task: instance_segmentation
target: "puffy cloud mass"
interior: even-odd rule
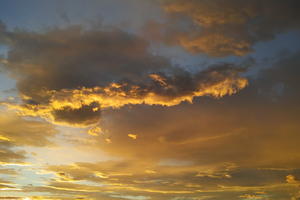
[[[149,23],[147,29],[147,34],[165,41],[170,44],[175,44],[180,45],[190,52],[197,53],[205,53],[212,56],[224,56],[233,55],[242,56],[252,51],[253,45],[258,42],[273,39],[276,34],[285,32],[291,30],[300,28],[299,1],[295,0],[267,0],[263,1],[257,0],[246,0],[242,1],[238,0],[169,0],[162,0],[162,5],[169,16],[165,23],[161,24],[157,23]]]
[[[17,79],[17,86],[23,101],[22,105],[10,105],[10,107],[19,109],[23,115],[38,116],[45,118],[54,122],[74,125],[85,126],[97,123],[100,117],[101,110],[107,108],[118,108],[128,104],[142,104],[171,106],[176,105],[184,101],[192,101],[194,97],[203,96],[220,97],[233,94],[244,88],[247,84],[247,80],[239,75],[243,72],[239,67],[228,64],[213,66],[204,71],[192,73],[173,67],[168,60],[162,57],[152,55],[149,51],[147,42],[133,35],[117,30],[83,29],[77,26],[61,29],[56,29],[41,33],[35,33],[23,31],[7,31],[3,24],[1,34],[1,41],[10,48],[7,59],[3,60],[3,66],[13,78]]]
[[[171,106],[176,105],[184,101],[192,102],[194,97],[205,96],[221,97],[225,95],[231,95],[244,88],[247,84],[247,80],[239,76],[240,71],[236,68],[226,65],[207,70],[193,75],[186,72],[170,76],[163,74],[150,74],[149,80],[141,84],[129,83],[131,82],[112,83],[105,87],[84,88],[76,89],[63,89],[58,91],[54,90],[44,91],[45,95],[49,97],[46,103],[42,103],[32,104],[28,103],[24,105],[9,105],[10,107],[19,109],[23,115],[36,116],[40,116],[58,122],[66,122],[71,124],[86,125],[96,123],[99,118],[101,109],[110,108],[118,108],[130,104],[141,104]]]

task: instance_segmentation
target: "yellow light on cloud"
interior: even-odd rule
[[[129,137],[135,140],[136,138],[137,140],[137,135],[135,134],[128,134],[128,138]]]

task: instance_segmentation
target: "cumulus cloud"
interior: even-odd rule
[[[111,29],[105,31],[96,29],[90,30],[83,30],[80,26],[75,26],[63,29],[52,29],[42,33],[22,31],[7,31],[3,23],[1,27],[0,39],[1,43],[8,46],[9,50],[7,58],[2,62],[3,66],[12,77],[17,80],[17,87],[22,97],[25,102],[34,105],[48,102],[50,97],[46,95],[43,91],[67,89],[75,89],[83,87],[90,87],[103,86],[109,84],[113,81],[126,80],[140,80],[146,73],[159,70],[169,65],[168,61],[158,56],[154,56],[147,52],[148,43],[137,37],[119,30]],[[57,110],[53,111],[53,116],[55,120],[67,123],[79,124],[86,124],[95,123],[99,117],[100,111],[91,112],[92,109],[98,106],[89,104],[75,110],[66,106],[65,110]]]
[[[129,104],[142,104],[155,105],[172,106],[177,105],[184,101],[192,102],[194,97],[205,96],[221,97],[225,95],[232,95],[247,86],[247,79],[239,76],[240,69],[233,66],[222,65],[196,74],[191,74],[187,72],[173,75],[167,75],[162,73],[158,74],[151,74],[149,80],[143,84],[138,84],[128,82],[112,83],[106,87],[85,88],[69,90],[68,89],[45,91],[45,96],[49,97],[47,103],[42,103],[32,104],[28,103],[23,105],[12,105],[8,104],[11,108],[15,108],[20,111],[20,114],[30,116],[40,116],[55,122],[66,122],[70,124],[87,125],[95,123],[99,120],[101,109],[112,108],[119,108]]]
[[[121,79],[132,79],[139,80],[146,73],[150,71],[156,71],[169,65],[168,61],[161,57],[152,55],[147,51],[148,43],[140,38],[122,31],[113,29],[105,30],[99,30],[96,28],[89,30],[84,29],[79,26],[75,26],[62,29],[53,29],[43,32],[38,32],[16,31],[10,32],[4,29],[1,33],[2,44],[7,45],[10,50],[7,58],[5,67],[14,78],[18,81],[17,86],[22,94],[39,100],[39,93],[44,88],[51,90],[70,89],[81,87],[93,87],[108,84],[113,80],[117,81]]]
[[[180,45],[192,53],[205,53],[209,55],[219,57],[231,55],[242,56],[252,51],[253,45],[258,42],[273,39],[279,33],[300,28],[299,2],[296,0],[286,0],[288,1],[272,0],[263,1],[255,0],[244,0],[246,1],[234,0],[225,1],[221,0],[166,0],[162,0],[162,6],[169,15],[169,17],[166,22],[161,24],[153,22],[149,23],[146,34],[158,39],[162,40],[170,44],[175,44]],[[184,28],[181,24],[185,24]]]
[[[85,126],[98,123],[102,109],[109,108],[117,108],[130,104],[140,104],[173,106],[185,101],[192,101],[194,97],[207,96],[220,97],[237,93],[247,85],[247,80],[239,75],[243,72],[239,67],[228,64],[222,64],[197,73],[192,73],[173,67],[167,59],[157,56],[153,56],[149,51],[147,42],[133,35],[117,30],[100,30],[96,29],[84,30],[77,26],[67,28],[50,30],[43,33],[20,31],[8,31],[2,27],[1,38],[2,42],[8,46],[10,50],[3,66],[12,77],[17,80],[17,86],[24,105],[10,105],[20,110],[22,114],[32,116],[39,116],[57,123]]]

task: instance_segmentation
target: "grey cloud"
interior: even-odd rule
[[[243,56],[252,51],[254,45],[258,42],[274,39],[277,34],[299,29],[300,28],[299,1],[295,0],[289,0],[285,1],[277,0],[267,0],[263,1],[255,0],[231,0],[227,1],[219,0],[176,0],[172,1],[164,0],[160,3],[169,16],[164,23],[160,23],[152,22],[145,26],[145,35],[151,38],[166,42],[167,44],[180,45],[191,53],[205,53],[211,56],[220,57],[232,55]],[[182,24],[189,25],[183,28]]]
[[[206,95],[217,97],[234,94],[247,85],[247,80],[239,75],[244,71],[237,66],[229,64],[221,64],[195,74],[178,69],[170,64],[168,59],[153,55],[148,51],[149,43],[134,35],[126,33],[120,30],[99,28],[85,29],[79,26],[74,26],[61,29],[52,29],[42,32],[31,32],[23,30],[7,31],[3,25],[1,32],[2,43],[7,45],[10,49],[2,67],[17,81],[17,85],[23,104],[22,110],[28,109],[32,113],[36,113],[40,107],[46,107],[46,112],[42,111],[45,116],[50,117],[53,122],[85,126],[97,123],[100,118],[100,108],[104,107],[102,100],[96,100],[85,105],[83,97],[75,98],[76,94],[72,93],[76,90],[95,90],[102,88],[102,94],[95,93],[94,96],[101,95],[98,99],[109,98],[109,102],[113,103],[118,96],[124,96],[120,106],[111,105],[107,107],[118,107],[128,104],[148,104],[175,105],[186,100],[191,101],[194,97]],[[82,102],[82,107],[67,105],[59,109],[51,109],[51,103],[65,96],[66,91],[71,94],[73,99],[65,100],[72,103],[74,99]],[[153,100],[149,97],[154,94]],[[57,94],[54,98],[52,93]]]

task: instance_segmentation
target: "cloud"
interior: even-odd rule
[[[43,147],[53,145],[49,138],[54,137],[57,132],[52,125],[45,122],[24,119],[12,113],[5,111],[1,111],[4,112],[0,116],[0,164],[4,165],[12,163],[21,164],[25,162],[26,156],[26,152],[23,150],[17,150],[16,147],[30,146]]]
[[[282,59],[271,67],[260,71],[256,77],[249,79],[250,85],[235,96],[228,96],[218,100],[204,97],[195,100],[193,105],[186,103],[171,107],[139,105],[135,106],[125,106],[117,110],[107,110],[100,124],[102,129],[100,134],[92,137],[96,143],[91,144],[91,148],[98,148],[123,159],[103,162],[79,163],[46,166],[45,170],[54,173],[54,178],[48,180],[47,184],[42,187],[26,187],[30,191],[46,191],[57,194],[67,194],[73,197],[78,194],[84,195],[88,198],[112,199],[110,191],[115,191],[116,195],[129,196],[148,196],[154,199],[214,199],[237,200],[244,198],[248,198],[284,200],[298,197],[299,186],[297,178],[300,174],[299,167],[299,135],[299,111],[297,107],[299,100],[299,80],[296,73],[300,62],[298,53]],[[278,94],[274,87],[278,83],[284,84],[284,90]],[[167,86],[168,80],[163,78],[154,76],[159,79],[158,84]],[[133,141],[127,134],[138,134],[138,139]],[[109,136],[111,143],[105,143],[105,136]]]
[[[121,79],[134,79],[139,80],[145,73],[161,69],[169,65],[168,61],[161,57],[151,55],[148,51],[148,42],[128,33],[115,29],[104,30],[95,28],[88,30],[84,29],[79,26],[73,26],[62,29],[53,29],[40,33],[36,32],[16,31],[10,32],[3,29],[1,39],[7,42],[2,42],[10,48],[6,62],[6,68],[13,77],[17,79],[17,86],[22,94],[40,100],[39,93],[44,88],[49,90],[72,89],[80,87],[94,87],[108,84],[113,80],[117,81]]]
[[[171,1],[165,0],[161,4],[165,11],[169,15],[165,22],[160,23],[150,22],[145,29],[145,34],[149,36],[153,39],[157,39],[162,40],[169,44],[180,45],[187,50],[193,53],[205,53],[211,56],[220,57],[232,55],[243,56],[252,51],[254,46],[257,42],[269,40],[273,39],[277,34],[300,28],[299,2],[296,0],[286,0],[288,1],[272,0],[263,1],[255,0],[244,0],[246,1],[234,0],[225,1],[219,0],[205,0],[201,1],[195,0],[175,0]]]
[[[75,89],[83,87],[88,87],[105,86],[113,81],[126,80],[140,80],[146,73],[159,70],[169,65],[168,61],[158,56],[151,55],[148,51],[148,43],[137,37],[119,30],[112,29],[103,31],[96,28],[91,30],[85,30],[78,26],[69,27],[64,29],[52,29],[41,33],[22,31],[9,31],[2,25],[0,36],[0,40],[2,44],[7,45],[10,50],[3,66],[12,77],[17,80],[17,87],[24,101],[32,105],[49,102],[49,96],[45,95],[44,91],[67,89]],[[63,110],[57,110],[53,111],[53,117],[58,121],[77,124],[78,123],[87,124],[96,122],[99,117],[100,112],[89,112],[96,106],[90,105],[86,105],[74,111],[68,107]]]
[[[0,174],[12,175],[16,175],[19,173],[13,169],[6,168],[2,168],[1,170],[0,168]]]
[[[17,190],[17,187],[16,189],[15,184],[13,184],[9,181],[7,181],[0,179],[0,190]]]
[[[9,142],[19,146],[29,145],[30,146],[48,146],[52,144],[49,140],[49,138],[54,137],[57,132],[51,124],[44,122],[29,120],[24,119],[8,112],[4,112],[4,113],[0,115],[0,133],[2,137],[7,138],[4,142]]]
[[[93,127],[88,130],[88,134],[93,136],[97,136],[102,133],[102,131],[100,127],[98,126],[94,126],[96,127]]]
[[[263,199],[271,196],[276,198],[278,196],[273,196],[274,191],[280,192],[289,190],[291,192],[297,191],[297,186],[285,183],[285,175],[290,173],[299,174],[299,169],[292,169],[288,170],[284,169],[245,169],[237,167],[219,166],[219,168],[208,168],[201,166],[194,165],[188,166],[163,166],[148,162],[143,162],[140,158],[139,160],[117,161],[110,161],[94,163],[74,163],[70,165],[56,165],[48,166],[45,170],[56,174],[56,178],[48,181],[47,185],[39,188],[32,187],[31,190],[45,191],[49,191],[60,194],[66,194],[75,195],[80,194],[90,198],[94,198],[98,197],[107,198],[112,197],[110,191],[119,196],[147,196],[153,199],[190,199],[217,199],[221,198],[230,199],[237,199],[251,197],[260,197]],[[206,170],[211,175],[215,174],[216,176],[196,176],[200,172],[204,173]],[[225,172],[231,174],[230,178],[218,175]],[[147,174],[147,169],[154,169],[156,173]],[[290,196],[285,191],[280,196]]]
[[[128,137],[133,138],[131,139],[136,140],[138,136],[135,134],[128,134]]]
[[[21,162],[26,158],[25,155],[26,154],[25,151],[17,151],[12,149],[12,147],[15,147],[11,144],[6,142],[0,142],[0,165],[4,165],[10,163],[16,163]]]
[[[112,108],[119,108],[129,104],[133,105],[140,104],[155,105],[172,106],[177,105],[184,101],[192,102],[194,97],[205,96],[212,96],[218,98],[227,95],[231,95],[236,93],[247,85],[247,79],[239,76],[240,69],[229,65],[222,65],[194,74],[186,72],[169,76],[162,73],[153,75],[143,84],[137,84],[128,82],[112,83],[106,87],[83,88],[70,90],[66,89],[58,91],[54,90],[50,91],[45,91],[45,96],[49,96],[49,100],[45,103],[18,105],[13,105],[7,104],[12,108],[16,108],[22,115],[29,116],[40,116],[55,122],[66,122],[75,125],[88,125],[97,123],[100,117],[101,109]],[[160,79],[165,80],[163,85]]]
[[[90,126],[89,135],[72,134],[74,129],[67,129],[66,138],[73,142],[79,153],[83,145],[76,147],[76,142],[85,143],[90,152],[95,153],[100,149],[120,159],[103,162],[93,162],[94,157],[85,158],[91,162],[50,165],[42,166],[47,174],[37,174],[40,165],[34,165],[19,178],[34,179],[32,184],[22,185],[23,194],[45,194],[45,197],[29,197],[33,199],[99,199],[103,200],[120,199],[203,200],[272,199],[276,200],[295,199],[299,197],[299,186],[297,178],[300,174],[299,139],[299,54],[283,59],[270,68],[260,71],[257,76],[248,78],[242,76],[244,71],[239,67],[231,64],[218,64],[198,72],[189,72],[172,66],[167,59],[152,55],[149,51],[147,42],[133,35],[115,29],[103,30],[72,27],[41,32],[15,31],[8,31],[0,24],[0,41],[10,48],[7,59],[3,60],[3,67],[17,82],[21,102],[5,102],[8,106],[17,110],[23,117],[4,114],[0,116],[0,164],[19,164],[26,161],[27,152],[18,150],[26,146],[45,147],[44,152],[51,143],[51,138],[57,134],[52,126],[40,119],[31,120],[28,116],[39,117],[55,123],[76,126]],[[213,4],[216,0],[204,1],[174,1],[169,4],[192,2],[196,5],[183,11],[175,11],[170,6],[168,12],[183,15],[185,20],[192,21],[194,27],[199,28],[194,36],[176,35],[184,47],[193,52],[204,52],[214,56],[241,55],[248,53],[256,42],[270,39],[277,31],[268,31],[279,27],[280,31],[293,29],[299,15],[295,15],[295,20],[279,26],[281,17],[275,23],[274,27],[267,21],[269,25],[262,29],[262,24],[270,16],[264,11],[255,12],[257,1],[253,1],[254,9],[246,7],[253,4],[248,2],[231,5],[233,1],[229,0],[228,4]],[[15,189],[13,184],[1,180],[0,188]],[[67,149],[66,154],[74,154],[69,143],[62,149]],[[63,154],[57,162],[68,162],[67,156]],[[0,170],[8,176],[15,176],[11,170]],[[251,26],[251,37],[244,32],[246,27]],[[258,29],[252,29],[253,18]],[[210,12],[221,9],[220,5],[225,9],[220,12]],[[201,13],[194,13],[198,6]],[[52,150],[45,154],[53,155]],[[276,5],[281,3],[275,0]]]
[[[114,29],[105,30],[95,29],[84,30],[78,26],[61,29],[54,29],[42,33],[21,31],[8,31],[3,27],[1,37],[10,50],[3,66],[12,77],[17,80],[17,87],[24,104],[12,105],[10,106],[20,110],[23,115],[42,117],[56,123],[78,126],[88,126],[99,122],[101,110],[108,108],[119,108],[129,104],[141,104],[171,106],[179,104],[184,101],[192,101],[194,97],[207,96],[220,97],[237,93],[247,85],[247,80],[240,75],[244,71],[237,66],[230,64],[221,64],[217,66],[212,66],[208,69],[197,73],[191,73],[172,66],[168,60],[162,57],[152,55],[149,51],[147,42],[133,35]]]
[[[174,107],[146,106],[148,105],[125,106],[117,110],[106,110],[100,125],[103,131],[96,144],[91,144],[115,156],[130,159],[142,158],[146,160],[161,162],[167,159],[171,159],[204,165],[212,165],[227,162],[235,163],[239,166],[251,167],[295,167],[299,166],[298,156],[299,148],[297,144],[299,125],[299,111],[297,107],[299,99],[299,82],[297,75],[299,60],[299,53],[283,59],[267,69],[263,70],[255,77],[249,79],[250,85],[235,96],[228,96],[217,100],[204,97],[196,99],[193,104],[183,103]],[[284,89],[278,94],[274,87],[278,83],[284,85]],[[127,135],[134,133],[138,133],[138,139],[133,142]],[[106,136],[112,141],[109,145],[105,143]]]
[[[287,175],[286,178],[286,182],[290,184],[299,184],[299,182],[300,181],[296,180],[296,177],[292,175]]]

